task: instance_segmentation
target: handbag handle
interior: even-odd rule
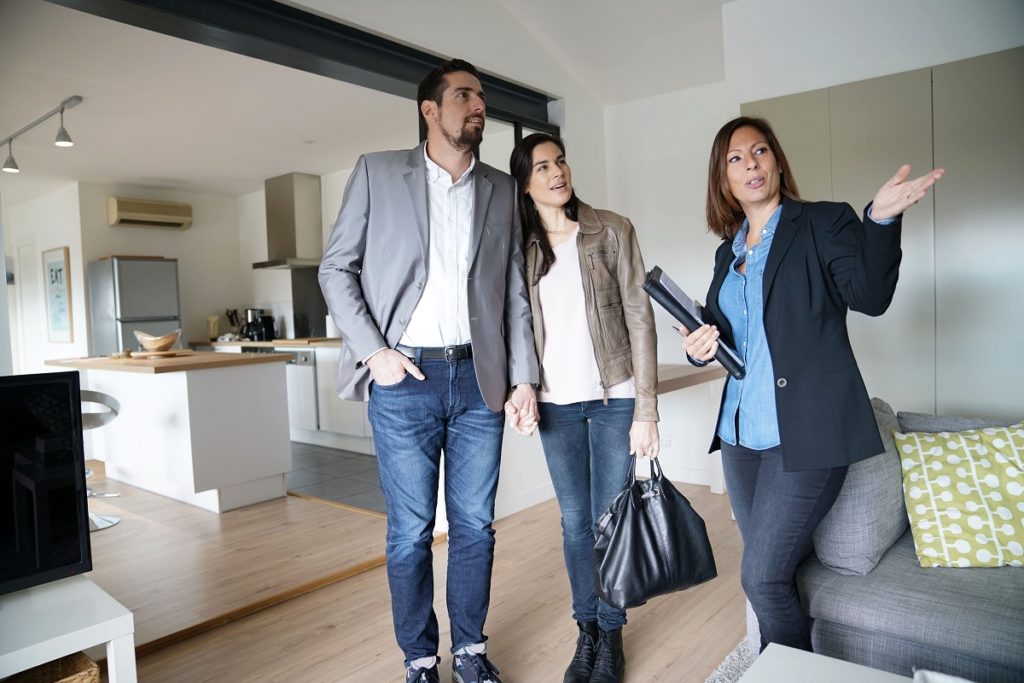
[[[634,454],[631,458],[630,468],[629,466],[626,480],[624,484],[624,488],[631,487],[635,482],[635,471],[636,467],[637,459]]]
[[[634,508],[640,507],[640,496],[636,491],[634,485],[636,482],[636,472],[637,456],[633,454],[624,486],[624,489],[631,491],[630,498],[631,503]],[[649,463],[650,467],[650,479],[656,482],[660,482],[665,478],[658,458],[651,458]]]
[[[652,480],[661,481],[664,477],[659,458],[650,458],[650,469],[651,475],[650,477]]]
[[[658,458],[650,458],[650,479],[661,481],[664,477],[663,472]],[[631,462],[625,482],[624,487],[630,487],[636,482],[635,473],[637,461],[637,455],[631,456]]]

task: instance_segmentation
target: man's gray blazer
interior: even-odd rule
[[[428,266],[428,196],[423,144],[411,150],[380,152],[361,156],[349,179],[340,212],[319,268],[319,280],[330,314],[340,330],[343,341],[336,386],[340,398],[367,400],[370,382],[369,371],[360,361],[382,347],[394,348],[398,344],[423,291]],[[475,200],[469,256],[468,287],[468,311],[475,369],[483,398],[492,411],[502,410],[510,385],[538,382],[538,365],[534,349],[530,308],[523,273],[521,230],[515,208],[515,185],[510,176],[478,161],[474,167]]]

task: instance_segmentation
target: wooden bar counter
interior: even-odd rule
[[[47,365],[83,370],[82,387],[110,395],[119,403],[119,416],[102,427],[87,432],[86,456],[105,461],[107,477],[218,513],[286,495],[285,475],[291,468],[285,365],[291,354],[224,354],[209,351],[171,357],[118,359],[86,358],[47,361]]]
[[[105,370],[148,373],[152,374],[264,363],[277,363],[287,361],[289,357],[263,353],[246,353],[226,355],[214,352],[179,352],[180,355],[170,356],[136,357],[125,359],[98,357],[50,360],[47,365],[86,370]]]

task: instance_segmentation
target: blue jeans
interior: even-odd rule
[[[811,651],[810,624],[801,607],[795,577],[797,567],[811,551],[813,532],[832,506],[845,480],[847,467],[788,472],[784,471],[780,447],[761,451],[722,442],[722,461],[729,497],[744,544],[741,568],[741,583],[758,619],[763,650],[767,643],[776,643],[804,650]]]
[[[563,549],[572,595],[573,618],[582,622],[597,622],[601,629],[608,631],[620,628],[626,623],[626,611],[609,605],[597,597],[594,546],[597,521],[623,487],[630,467],[629,437],[634,407],[634,399],[610,399],[606,405],[600,400],[560,405],[545,402],[539,403],[539,432],[562,517]]]
[[[396,638],[408,662],[437,654],[439,642],[438,622],[433,606],[432,536],[435,520],[441,451],[445,459],[445,497],[448,521],[448,569],[447,602],[454,650],[487,640],[482,632],[489,605],[494,542],[493,522],[504,418],[504,414],[489,410],[480,394],[472,359],[453,361],[416,361],[426,378],[420,381],[408,374],[396,385],[371,385],[369,413],[387,512],[386,560]]]

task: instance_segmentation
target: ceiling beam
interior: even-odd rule
[[[415,100],[418,82],[432,69],[449,57],[432,54],[273,0],[46,0],[52,3],[141,28]],[[553,98],[493,75],[481,73],[481,82],[487,94],[489,115],[499,119],[518,120],[541,129],[549,129],[547,105]]]

